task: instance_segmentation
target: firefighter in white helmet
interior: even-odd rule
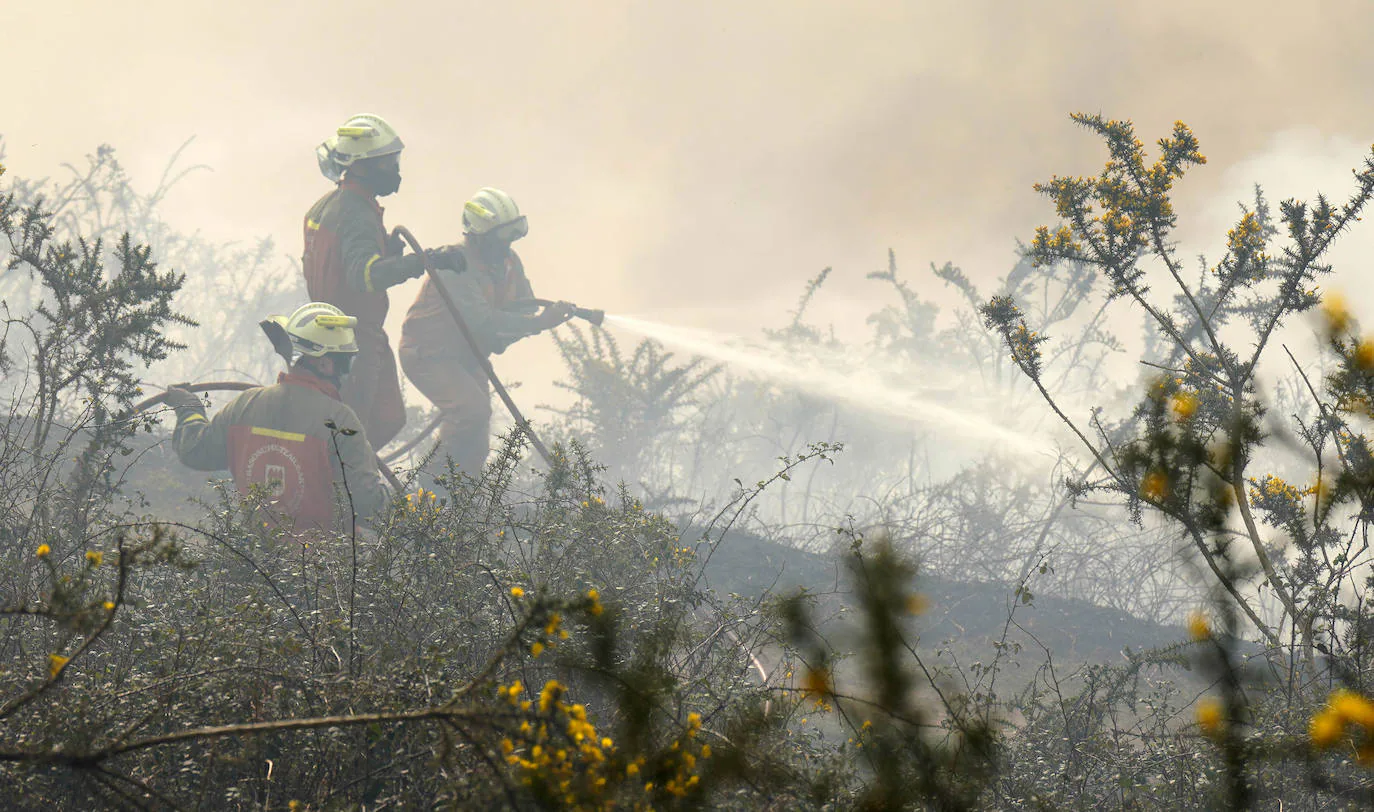
[[[464,241],[453,249],[457,267],[437,272],[478,345],[476,351],[467,345],[430,277],[425,280],[403,323],[398,355],[407,377],[440,411],[440,460],[450,457],[462,473],[479,476],[490,447],[490,386],[477,354],[501,353],[514,342],[564,323],[572,314],[574,306],[563,301],[542,309],[527,302],[534,294],[512,243],[528,234],[528,223],[511,197],[496,188],[484,187],[465,203],[463,213]]]
[[[310,298],[336,305],[357,318],[358,357],[343,393],[344,400],[356,411],[373,446],[382,447],[404,427],[405,415],[396,363],[383,325],[389,306],[387,288],[423,274],[423,259],[415,254],[403,255],[400,241],[389,241],[378,199],[397,192],[401,182],[399,156],[405,146],[393,128],[378,115],[354,115],[316,150],[321,173],[338,185],[314,204],[305,217],[303,270]],[[436,265],[452,264],[446,253],[432,253]]]
[[[375,454],[354,411],[339,400],[339,386],[358,353],[354,330],[357,320],[329,303],[311,302],[287,316],[273,316],[260,324],[277,349],[290,363],[289,371],[280,374],[276,384],[243,392],[210,419],[200,398],[184,388],[168,387],[166,399],[178,416],[173,442],[181,462],[197,470],[230,470],[238,490],[246,495],[254,484],[266,488],[272,518],[299,531],[346,528],[350,507],[364,518],[382,507],[388,497]]]

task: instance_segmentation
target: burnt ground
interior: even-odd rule
[[[1005,633],[1008,644],[1019,644],[1027,661],[1043,659],[1043,647],[1052,651],[1057,664],[1125,663],[1123,649],[1138,650],[1171,646],[1188,639],[1183,627],[1160,625],[1085,601],[1038,594],[1026,605],[1015,596],[1015,584],[960,582],[922,574],[915,584],[929,606],[915,624],[919,637],[918,649],[946,650],[967,661],[989,660]],[[840,556],[805,551],[747,534],[731,533],[717,546],[706,566],[706,581],[718,593],[757,599],[767,590],[780,597],[804,588],[818,600],[818,615],[841,617],[854,609]],[[1007,624],[1011,613],[1016,623]]]

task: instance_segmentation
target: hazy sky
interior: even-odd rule
[[[686,324],[751,332],[783,320],[807,276],[835,265],[834,313],[867,296],[863,273],[882,267],[889,246],[910,273],[949,259],[983,280],[1009,267],[1015,241],[1053,213],[1029,186],[1052,175],[1096,171],[1103,151],[1066,116],[1080,109],[1133,119],[1149,143],[1180,118],[1196,130],[1211,163],[1185,184],[1179,213],[1200,240],[1251,181],[1278,178],[1275,196],[1348,191],[1342,175],[1373,137],[1374,6],[1366,2],[976,2],[410,2],[21,2],[4,0],[5,78],[0,124],[12,171],[23,176],[50,174],[104,142],[115,146],[138,180],[152,181],[175,147],[195,135],[187,158],[215,169],[188,179],[172,195],[165,215],[177,226],[227,240],[274,234],[283,253],[299,255],[301,215],[326,188],[312,149],[351,113],[370,110],[389,118],[405,139],[402,191],[386,201],[388,223],[409,225],[426,243],[455,241],[462,199],[483,184],[505,188],[531,217],[531,236],[519,245],[539,294]],[[502,358],[513,378],[535,379],[554,369],[547,341]],[[393,291],[393,313],[403,313],[413,293]]]

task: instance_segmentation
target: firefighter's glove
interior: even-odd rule
[[[404,240],[399,233],[392,233],[387,239],[385,256],[389,258],[400,257],[404,252],[406,245]]]
[[[437,249],[427,249],[426,253],[432,266],[438,269],[444,269],[460,273],[466,269],[466,259],[461,249],[455,246],[445,246]]]
[[[195,415],[203,419],[205,415],[203,402],[199,396],[185,388],[174,385],[168,387],[163,400],[175,410],[179,423]]]
[[[565,301],[560,301],[546,306],[543,311],[535,319],[535,323],[541,331],[551,329],[564,323],[572,318],[577,306]]]

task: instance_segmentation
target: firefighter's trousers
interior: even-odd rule
[[[400,349],[401,365],[408,379],[440,412],[439,438],[441,445],[430,467],[442,471],[449,457],[462,473],[475,477],[480,476],[490,449],[490,425],[492,413],[489,383],[484,372],[475,365],[471,357],[464,358],[449,351],[429,352],[404,344]]]
[[[399,375],[386,332],[376,326],[359,324],[355,331],[358,350],[350,373],[341,389],[342,400],[351,407],[358,416],[371,446],[379,450],[397,436],[405,424],[405,407],[399,385]]]

